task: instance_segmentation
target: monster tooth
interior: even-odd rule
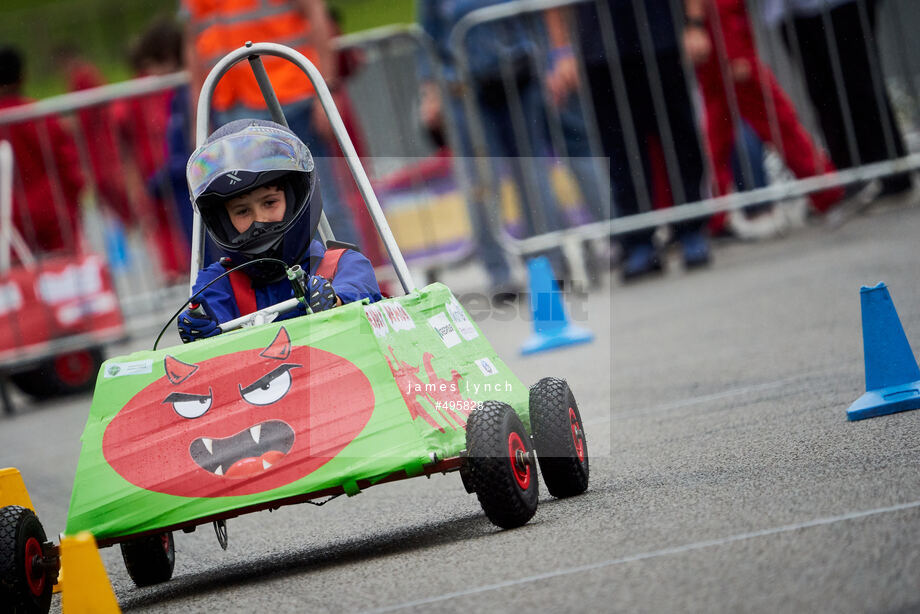
[[[214,471],[215,475],[223,475],[223,471],[222,466],[218,466],[216,470]]]
[[[213,447],[212,440],[208,438],[202,438],[201,440],[207,449],[210,454],[213,454]]]
[[[262,462],[263,469],[267,469],[271,467],[272,466],[270,463],[263,459]]]
[[[261,430],[261,425],[257,425],[250,428],[249,431],[254,441],[258,444],[260,440]]]

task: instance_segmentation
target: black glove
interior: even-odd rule
[[[219,327],[219,323],[203,298],[198,304],[190,303],[188,308],[179,315],[177,322],[180,337],[183,343],[188,343],[199,339],[213,337],[223,332]]]
[[[330,282],[322,276],[312,275],[307,280],[306,296],[310,309],[314,312],[322,311],[336,307],[338,298]]]

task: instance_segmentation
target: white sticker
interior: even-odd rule
[[[138,361],[110,363],[105,366],[104,375],[105,378],[134,375],[147,374],[152,373],[152,359]]]
[[[386,320],[380,310],[375,305],[367,305],[364,307],[366,316],[373,329],[375,336],[383,338],[389,333],[389,329]]]
[[[471,321],[470,321],[461,305],[453,296],[446,304],[447,310],[462,337],[468,341],[471,341],[480,335]]]
[[[442,312],[427,320],[428,322],[437,333],[446,346],[450,348],[462,342],[454,327],[448,318],[446,313]]]
[[[71,326],[81,319],[97,315],[116,311],[118,307],[117,298],[113,292],[106,292],[92,297],[88,297],[74,302],[63,305],[56,310],[56,316],[60,324],[64,326]]]
[[[379,305],[389,323],[395,331],[406,330],[410,330],[415,328],[415,323],[402,305],[395,302],[382,302]]]
[[[101,273],[101,262],[96,258],[88,258],[84,263],[77,265],[69,265],[59,272],[46,272],[39,275],[36,284],[37,293],[43,301],[49,304],[56,304],[71,300],[95,295],[101,292],[103,288],[103,281]]]
[[[481,359],[475,360],[475,362],[485,376],[490,376],[498,373],[498,370],[489,358],[483,358]]]
[[[15,282],[11,281],[0,285],[0,315],[4,315],[7,313],[17,311],[22,307],[23,301],[22,295],[18,286]]]

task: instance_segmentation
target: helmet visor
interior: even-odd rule
[[[244,132],[233,133],[206,143],[192,154],[187,167],[187,179],[193,202],[197,205],[199,197],[206,192],[214,180],[220,176],[230,174],[234,171],[246,171],[257,173],[272,171],[282,171],[313,172],[314,162],[309,150],[305,144],[292,134],[269,126],[252,126]]]

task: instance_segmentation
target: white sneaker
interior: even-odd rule
[[[779,236],[786,232],[788,225],[784,213],[779,206],[774,205],[770,210],[750,218],[743,210],[732,210],[728,217],[728,227],[735,236],[743,240],[764,240]]]

